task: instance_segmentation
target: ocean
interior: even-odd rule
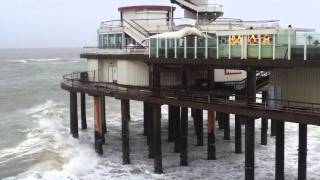
[[[121,146],[121,121],[119,101],[112,98],[106,98],[106,112],[108,132],[106,139],[107,143],[104,147],[105,154],[101,156],[96,155],[93,146],[93,117],[92,98],[87,96],[87,106],[88,130],[83,131],[79,130],[80,135],[79,139],[73,139],[69,132],[69,94],[60,88],[60,83],[63,75],[76,71],[83,71],[87,69],[86,60],[78,58],[82,49],[2,49],[0,55],[0,179],[10,180],[25,179],[47,179],[51,180],[70,179],[168,179],[219,179],[223,180],[244,179],[244,154],[234,154],[234,141],[223,141],[223,131],[217,130],[217,161],[206,161],[206,146],[200,147],[195,146],[196,142],[192,119],[189,119],[189,167],[179,167],[179,154],[173,153],[173,144],[167,142],[167,106],[162,107],[163,160],[164,174],[160,175],[153,174],[153,160],[148,158],[146,139],[142,134],[143,111],[141,102],[131,102],[130,140],[131,156],[132,165],[122,165]],[[274,138],[268,137],[268,146],[260,146],[260,120],[256,124],[256,179],[274,179]],[[296,124],[286,123],[286,170],[286,179],[297,179],[297,164],[298,128]],[[320,127],[309,126],[308,143],[308,179],[320,180],[320,157],[318,153],[320,149]],[[232,115],[231,131],[234,126]],[[233,130],[230,136],[234,139]]]

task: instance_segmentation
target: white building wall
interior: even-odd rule
[[[295,68],[291,69],[277,69],[272,71],[270,80],[272,85],[281,88],[281,95],[282,99],[315,103],[320,103],[320,87],[318,82],[320,82],[320,69],[312,68]]]
[[[121,84],[127,85],[142,86],[148,86],[149,84],[149,69],[148,65],[143,62],[138,61],[126,60],[118,60],[118,83]]]

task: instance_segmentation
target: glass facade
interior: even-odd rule
[[[203,37],[187,36],[180,39],[169,38],[151,39],[150,55],[151,57],[170,58],[183,58],[194,59],[192,58],[205,59],[207,58],[212,59],[277,59],[305,59],[303,60],[312,59],[320,59],[320,34],[298,34],[294,32],[285,31],[277,34],[263,34],[241,35],[226,35],[217,37],[215,34],[208,34],[207,38]]]
[[[103,34],[99,35],[99,48],[103,48],[116,49],[121,49],[122,47],[122,34]]]

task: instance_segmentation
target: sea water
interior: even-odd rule
[[[162,144],[164,175],[153,174],[153,160],[148,158],[148,148],[146,144],[146,138],[142,135],[143,129],[143,112],[141,102],[131,101],[130,142],[131,165],[122,165],[121,142],[121,121],[119,101],[112,98],[106,98],[106,115],[108,132],[103,156],[95,155],[93,143],[93,112],[92,97],[87,97],[87,108],[88,130],[83,131],[79,130],[80,139],[73,139],[69,132],[69,94],[60,88],[60,83],[63,75],[76,71],[83,71],[87,69],[86,60],[79,58],[80,49],[8,49],[0,51],[0,179],[12,180],[19,179],[50,179],[54,180],[67,179],[124,179],[181,179],[185,180],[192,179],[214,179],[223,180],[244,179],[244,154],[234,154],[234,135],[232,130],[231,133],[232,141],[223,141],[223,131],[217,130],[217,161],[207,161],[206,145],[202,147],[195,146],[196,140],[192,119],[189,119],[189,134],[188,139],[189,167],[179,167],[179,154],[173,153],[174,145],[167,142],[167,119],[168,113],[166,105],[162,109]],[[268,146],[260,146],[260,120],[256,124],[256,179],[274,179],[274,138],[268,137]],[[286,123],[286,154],[285,167],[286,179],[297,179],[298,126],[296,124]],[[320,180],[320,155],[320,127],[309,126],[308,143],[308,179]],[[231,122],[231,130],[235,127],[232,115]],[[206,127],[206,117],[203,125]]]

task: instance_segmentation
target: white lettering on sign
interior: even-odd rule
[[[225,75],[238,75],[242,74],[241,71],[242,70],[235,70],[225,69]]]

